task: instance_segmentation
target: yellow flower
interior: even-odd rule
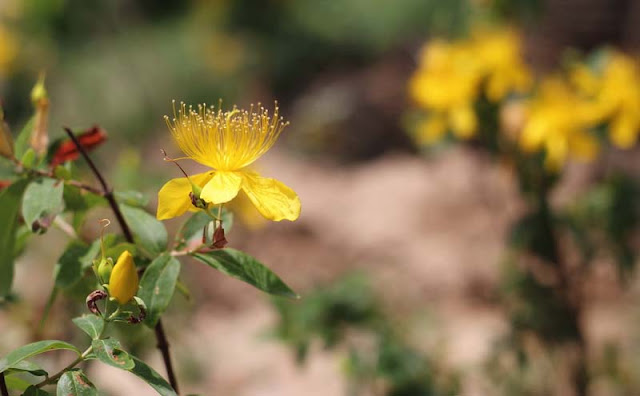
[[[479,63],[478,67],[485,81],[486,94],[489,100],[496,102],[502,99],[511,92],[525,93],[532,85],[532,79],[531,72],[522,60],[522,46],[520,37],[515,31],[508,29],[476,31],[473,37],[473,61]]]
[[[448,43],[441,41],[435,41],[424,47],[420,61],[420,67],[409,81],[409,94],[418,105],[431,112],[433,118],[437,121],[429,121],[428,136],[442,136],[449,127],[455,135],[464,139],[472,137],[475,133],[477,125],[476,115],[473,109],[473,102],[477,95],[479,76],[477,66],[471,54],[471,48],[465,43]],[[434,130],[437,124],[438,131]]]
[[[258,173],[247,168],[272,147],[282,130],[287,125],[279,115],[277,106],[272,117],[262,106],[255,112],[253,107],[248,111],[238,109],[234,107],[232,111],[223,111],[214,107],[198,106],[197,110],[182,104],[172,120],[165,117],[174,139],[183,152],[190,158],[213,169],[190,177],[192,183],[201,189],[200,198],[210,205],[217,205],[230,202],[242,191],[265,218],[275,221],[286,220],[294,221],[299,217],[301,206],[299,198],[293,190],[275,179],[261,177]],[[163,186],[158,195],[159,199],[157,217],[162,220],[182,215],[188,210],[194,210],[189,194],[192,190],[190,181],[185,177],[171,180]]]
[[[527,118],[521,134],[519,143],[522,149],[527,152],[532,152],[544,149],[546,154],[545,164],[549,170],[558,170],[567,160],[571,156],[584,160],[591,160],[596,156],[599,148],[597,141],[588,131],[591,124],[587,116],[588,109],[583,99],[570,89],[569,85],[559,77],[555,76],[544,80],[535,96],[527,105]]]
[[[129,251],[124,251],[119,257],[111,273],[109,281],[109,294],[121,305],[128,303],[136,294],[138,290],[139,282],[137,271],[133,258]]]
[[[597,75],[584,67],[577,67],[573,72],[574,80],[585,95],[593,99],[590,115],[594,122],[609,121],[609,137],[613,144],[621,148],[629,148],[634,145],[640,133],[640,67],[637,61],[632,58],[621,53],[614,52],[610,56],[601,75]]]

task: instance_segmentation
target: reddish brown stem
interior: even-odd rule
[[[103,195],[107,200],[122,230],[126,240],[131,243],[134,243],[133,235],[122,213],[116,200],[112,189],[108,185],[105,179],[82,145],[70,129],[65,127],[65,131],[79,151],[100,183],[103,190]],[[157,341],[157,346],[162,355],[168,378],[171,385],[176,392],[179,392],[177,380],[174,371],[169,350],[169,344],[163,326],[162,321],[159,319],[155,328],[155,333]]]

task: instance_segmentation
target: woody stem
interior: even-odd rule
[[[103,195],[107,200],[122,230],[126,240],[131,243],[134,243],[133,235],[123,215],[115,198],[113,191],[108,185],[105,179],[92,160],[85,149],[69,128],[65,127],[65,131],[81,154],[100,183],[103,190]],[[177,393],[179,392],[177,380],[174,371],[169,351],[169,344],[163,326],[162,321],[159,319],[155,328],[155,333],[157,341],[157,346],[162,355],[165,367],[170,384]]]

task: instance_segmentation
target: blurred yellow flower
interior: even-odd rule
[[[515,31],[508,29],[501,29],[497,30],[477,30],[472,38],[474,52],[473,61],[480,63],[478,68],[484,80],[487,98],[492,102],[496,102],[502,99],[511,92],[523,93],[530,89],[532,82],[532,76],[530,70],[523,61],[522,54],[522,45],[520,37]]]
[[[585,160],[591,160],[597,155],[599,147],[596,139],[587,131],[591,124],[587,115],[588,109],[583,98],[572,91],[568,83],[558,76],[552,76],[543,81],[532,100],[527,103],[527,116],[519,141],[521,148],[527,152],[533,152],[544,149],[546,154],[545,164],[549,170],[558,170],[570,156]]]
[[[121,305],[128,303],[136,294],[138,290],[139,282],[137,271],[132,255],[129,251],[124,251],[119,257],[111,273],[109,280],[109,295],[113,298]]]
[[[476,96],[479,77],[477,66],[471,55],[472,48],[466,43],[448,43],[441,41],[432,41],[422,51],[419,68],[411,78],[409,82],[409,93],[416,104],[431,112],[434,120],[428,122],[428,141],[437,141],[449,127],[456,136],[463,139],[472,137],[476,131],[477,123],[476,117],[473,107],[473,102]]]
[[[458,138],[467,139],[475,135],[478,121],[474,106],[484,88],[487,98],[493,102],[499,101],[512,92],[524,92],[531,88],[532,82],[531,72],[522,60],[520,36],[514,31],[507,28],[497,30],[478,30],[468,39],[451,42],[436,40],[432,41],[425,46],[420,54],[418,68],[409,81],[409,95],[418,106],[429,112],[428,118],[421,121],[415,130],[415,137],[419,144],[431,144],[439,141],[449,129]]]
[[[637,60],[618,52],[612,52],[608,59],[600,76],[592,72],[585,66],[577,66],[573,72],[573,80],[581,91],[593,100],[591,109],[589,113],[594,122],[609,122],[609,137],[613,144],[621,148],[629,148],[634,145],[640,133],[640,66]]]
[[[186,178],[174,179],[165,184],[159,192],[157,219],[166,219],[178,216],[193,208],[193,204],[189,195],[192,190],[191,181],[201,189],[200,198],[208,204],[218,205],[230,202],[242,190],[262,216],[273,221],[287,220],[294,221],[299,217],[301,206],[299,198],[293,190],[275,179],[261,177],[258,173],[247,168],[272,147],[282,130],[287,125],[279,115],[277,106],[272,117],[262,106],[255,112],[253,107],[248,111],[234,108],[230,111],[223,111],[214,107],[198,106],[197,111],[182,104],[172,120],[165,117],[174,139],[183,152],[190,158],[214,170],[192,176],[190,181]]]

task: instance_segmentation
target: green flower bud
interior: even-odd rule
[[[113,260],[110,258],[102,258],[102,259],[98,266],[98,274],[103,284],[108,284],[110,280],[111,275],[113,268]]]

